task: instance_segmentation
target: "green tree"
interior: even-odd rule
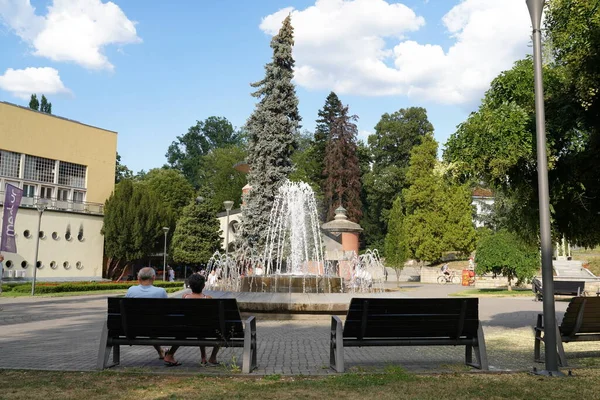
[[[170,227],[173,223],[169,207],[163,204],[159,196],[146,186],[132,181],[128,179],[124,179],[116,186],[114,191],[105,203],[103,227],[101,232],[104,236],[104,249],[107,260],[103,273],[103,277],[115,280],[121,278],[127,266],[133,262],[150,254],[158,249],[163,235],[162,226]]]
[[[509,231],[517,232],[532,243],[536,242],[539,229],[537,187],[537,167],[535,149],[535,105],[533,95],[533,66],[530,58],[516,62],[511,70],[501,73],[492,83],[478,111],[470,115],[447,142],[444,158],[451,163],[454,175],[463,182],[478,183],[482,182],[504,198],[503,207],[496,207],[499,219]],[[600,221],[596,217],[600,210],[600,203],[594,200],[600,196],[600,172],[595,166],[595,158],[600,148],[598,137],[585,123],[584,110],[566,76],[563,66],[549,64],[544,67],[544,76],[550,197],[552,226],[555,235],[585,246],[593,246],[600,243]]]
[[[400,271],[403,269],[405,262],[408,258],[408,249],[406,241],[406,233],[404,227],[404,213],[401,202],[401,198],[397,197],[394,201],[390,215],[388,225],[388,231],[385,240],[385,265],[396,270],[397,280],[399,280]]]
[[[171,169],[165,169],[155,168],[148,171],[140,182],[148,186],[157,196],[161,198],[163,204],[167,205],[174,214],[178,215],[182,208],[195,198],[195,192],[193,186],[188,182],[181,172]]]
[[[473,208],[472,203],[471,190],[465,185],[452,185],[444,181],[442,183],[443,196],[441,199],[440,209],[444,218],[444,228],[443,241],[446,251],[456,251],[465,255],[469,254],[474,250],[476,245],[477,235],[473,222]]]
[[[406,176],[409,187],[403,191],[403,195],[406,214],[404,221],[405,232],[410,233],[407,237],[407,244],[410,256],[418,260],[434,261],[441,258],[443,252],[447,250],[443,239],[445,227],[444,225],[445,219],[439,207],[442,202],[442,188],[441,181],[434,173],[434,168],[436,164],[437,144],[431,133],[422,138],[422,143],[414,148],[411,154],[410,163]]]
[[[362,178],[366,196],[366,210],[365,221],[361,223],[365,230],[365,238],[368,245],[382,245],[387,229],[387,224],[390,209],[395,198],[407,187],[406,174],[409,165],[411,149],[421,143],[422,137],[433,132],[433,125],[428,121],[426,109],[418,107],[409,107],[390,114],[386,113],[381,118],[375,128],[375,133],[367,137],[372,159],[372,169]]]
[[[119,183],[121,180],[126,179],[132,179],[133,177],[133,171],[130,170],[126,165],[122,164],[121,163],[121,156],[120,156],[117,151],[116,155],[115,178],[115,183]]]
[[[47,97],[46,99],[45,95],[42,95],[41,100],[40,107],[39,111],[49,114],[52,114],[52,103],[48,102]]]
[[[265,79],[251,85],[257,89],[252,95],[260,100],[247,123],[248,139],[248,160],[250,168],[248,180],[252,188],[246,197],[246,202],[242,209],[244,222],[241,231],[241,237],[245,245],[251,247],[262,246],[265,241],[271,208],[278,188],[289,176],[292,171],[291,157],[296,147],[295,138],[299,129],[300,116],[298,110],[298,101],[292,80],[295,61],[292,56],[293,31],[290,15],[284,21],[279,33],[272,38],[271,45],[273,52],[272,61],[265,66]]]
[[[326,176],[324,175],[325,165],[326,150],[331,137],[331,131],[333,122],[342,115],[343,104],[334,92],[330,92],[326,99],[324,106],[318,112],[318,118],[316,124],[314,135],[314,147],[313,152],[314,160],[317,165],[315,177],[310,178],[319,184],[323,192],[326,192],[325,183]]]
[[[332,220],[335,214],[335,209],[341,205],[348,211],[348,218],[352,221],[358,222],[362,216],[360,166],[357,151],[357,139],[358,129],[354,122],[359,118],[354,115],[349,115],[349,110],[346,106],[341,109],[339,115],[331,119],[329,137],[326,150],[323,175],[325,176],[324,189],[324,198],[327,209],[327,220]]]
[[[230,145],[226,147],[216,148],[208,154],[202,157],[202,168],[204,177],[200,189],[202,195],[214,210],[222,210],[224,201],[234,201],[234,208],[241,207],[241,197],[242,189],[246,184],[246,175],[234,169],[233,165],[245,159],[247,155],[246,151],[239,145]]]
[[[508,279],[508,290],[511,290],[512,281],[516,278],[518,284],[529,279],[533,278],[540,268],[540,259],[538,247],[531,245],[524,241],[517,235],[506,230],[502,230],[484,237],[478,242],[475,260],[476,264],[476,274],[482,274],[491,272],[497,275],[501,274]]]
[[[171,245],[174,262],[195,266],[206,263],[221,246],[221,235],[215,209],[207,202],[203,202],[197,203],[194,201],[183,208],[181,215],[177,222]]]
[[[29,104],[29,108],[34,110],[39,111],[39,107],[40,105],[36,94],[32,94],[30,100]]]
[[[173,141],[169,147],[166,154],[167,160],[170,167],[178,170],[197,188],[201,185],[203,174],[201,170],[202,164],[200,159],[214,149],[240,143],[240,134],[236,132],[231,124],[226,118],[211,116],[203,121],[199,121],[193,126],[189,128],[187,133],[181,136],[177,136],[177,140]]]

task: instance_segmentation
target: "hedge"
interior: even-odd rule
[[[40,283],[36,284],[36,293],[40,294],[72,292],[96,291],[115,290],[127,290],[130,286],[137,285],[137,282],[87,282],[69,282],[67,283]],[[31,291],[31,281],[24,283],[10,283],[1,285],[3,292],[27,293]],[[155,282],[154,286],[166,288],[168,292],[176,291],[182,288],[182,282]]]

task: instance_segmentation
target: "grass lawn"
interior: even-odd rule
[[[73,296],[96,295],[123,295],[128,291],[124,289],[116,289],[114,290],[98,290],[86,291],[64,292],[57,293],[35,294],[35,297],[66,297]],[[0,294],[0,298],[30,297],[31,297],[31,293],[12,292],[14,291],[4,292],[4,291]],[[179,288],[166,288],[167,293],[173,293],[182,290]],[[0,399],[2,398],[0,395]]]
[[[547,378],[524,373],[504,374],[479,374],[413,375],[396,368],[391,368],[384,374],[345,374],[327,377],[304,377],[300,376],[284,377],[274,375],[262,377],[210,377],[199,375],[188,376],[139,373],[111,372],[51,372],[0,370],[0,397],[7,400],[96,399],[102,400],[127,399],[262,399],[398,399],[538,399],[595,398],[597,394],[597,384],[600,380],[600,369],[584,369],[576,370],[573,377],[561,378]]]
[[[510,291],[506,289],[500,288],[483,288],[481,289],[469,289],[462,291],[449,294],[449,296],[460,296],[489,297],[533,297],[533,292],[529,289],[512,288],[514,289]]]

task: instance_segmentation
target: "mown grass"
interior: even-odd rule
[[[597,276],[600,276],[600,248],[596,248],[592,249],[581,249],[573,250],[572,253],[573,259],[582,261],[584,266],[587,266],[592,273]]]
[[[529,289],[514,288],[510,291],[506,289],[500,288],[483,288],[479,289],[469,289],[462,291],[449,294],[449,296],[457,296],[492,297],[533,297],[533,292]]]
[[[524,373],[504,374],[473,374],[417,375],[407,373],[397,368],[389,368],[384,374],[356,374],[350,373],[327,377],[279,376],[272,375],[263,377],[211,377],[199,375],[187,376],[150,375],[145,373],[103,372],[56,372],[0,370],[0,397],[7,400],[96,399],[100,400],[179,399],[324,399],[333,398],[337,400],[348,399],[470,399],[538,399],[597,398],[597,384],[600,380],[600,369],[583,369],[575,371],[574,377],[558,378],[548,378]]]

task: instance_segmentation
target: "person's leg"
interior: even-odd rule
[[[219,351],[219,347],[218,346],[214,346],[216,347],[213,347],[210,358],[208,361],[213,364],[217,364],[217,359],[216,359],[218,351]]]
[[[206,354],[206,350],[205,346],[200,346],[201,354],[201,364],[205,364],[207,363]]]
[[[155,345],[154,346],[154,347],[158,353],[159,357],[159,359],[164,359],[165,355],[165,353],[161,346]]]
[[[165,364],[166,363],[173,364],[177,364],[177,362],[174,357],[175,352],[176,352],[179,347],[180,346],[172,346],[166,353],[164,357]]]

